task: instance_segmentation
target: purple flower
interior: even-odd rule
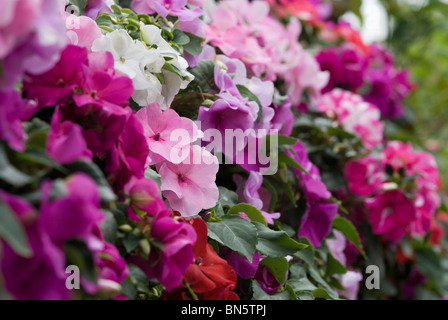
[[[114,289],[126,279],[129,274],[129,270],[127,265],[126,260],[121,257],[117,248],[113,245],[107,242],[103,242],[104,244],[104,248],[100,254],[100,258],[97,264],[98,270],[98,285],[99,289],[105,290],[110,289]]]
[[[336,87],[342,88],[350,91],[354,91],[361,87],[364,83],[364,77],[368,64],[368,60],[353,46],[344,45],[337,48],[330,48],[322,50],[317,54],[316,59],[319,63],[322,70],[330,71],[330,78],[328,83],[322,90],[323,93],[330,91]]]
[[[281,287],[282,285],[273,274],[269,268],[265,266],[261,265],[260,265],[255,275],[254,279],[258,282],[260,286],[266,293],[271,295],[275,293],[275,291]]]
[[[237,186],[237,192],[239,196],[239,202],[242,202],[250,204],[259,209],[265,218],[268,224],[274,224],[274,219],[278,219],[280,216],[280,212],[272,213],[267,213],[267,207],[269,206],[270,198],[270,193],[265,189],[261,187],[263,182],[263,176],[259,172],[251,171],[247,180],[244,184],[240,175],[235,175],[233,177],[234,181]],[[262,193],[263,197],[260,197]]]
[[[237,252],[223,246],[220,248],[219,255],[223,258],[227,260],[230,265],[241,278],[246,279],[250,279],[254,277],[259,267],[260,256],[256,251],[252,258],[252,263],[248,259]]]
[[[28,120],[36,108],[34,101],[23,101],[18,92],[14,90],[2,91],[0,89],[0,139],[5,140],[11,148],[17,151],[24,151],[25,147],[24,143],[26,138],[22,123],[22,121]]]
[[[298,237],[304,237],[308,238],[312,245],[317,247],[321,245],[324,238],[330,234],[332,222],[338,211],[338,204],[330,200],[331,194],[327,189],[325,185],[321,180],[319,170],[309,159],[304,145],[300,141],[292,147],[293,151],[288,151],[290,155],[294,157],[297,162],[310,174],[308,175],[297,169],[295,171],[299,178],[307,201],[306,210],[302,217],[300,226],[298,232]]]

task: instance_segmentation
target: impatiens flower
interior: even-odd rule
[[[165,160],[174,163],[180,163],[188,157],[190,145],[198,139],[199,135],[199,130],[193,121],[184,117],[180,117],[174,110],[169,109],[162,112],[158,104],[151,104],[139,110],[136,114],[143,126],[145,136],[150,150],[147,163],[147,166],[159,163]]]
[[[343,233],[338,230],[333,230],[334,235],[336,239],[327,239],[326,242],[328,248],[331,253],[335,259],[339,261],[342,265],[346,266],[346,257],[344,253],[347,244],[347,240],[343,234]]]
[[[302,217],[300,226],[298,232],[298,237],[307,237],[315,247],[321,246],[323,239],[330,234],[332,222],[338,211],[338,204],[330,200],[331,194],[327,189],[325,185],[321,180],[319,169],[309,160],[305,146],[300,141],[292,147],[293,151],[288,151],[294,158],[309,174],[303,172],[296,169],[294,170],[299,178],[307,201],[306,210]]]
[[[23,257],[16,253],[5,241],[1,240],[2,248],[0,256],[2,275],[6,289],[15,299],[26,300],[66,300],[72,297],[73,292],[67,289],[65,282],[67,276],[65,273],[65,255],[63,251],[60,247],[53,243],[51,238],[46,232],[40,220],[38,219],[36,210],[27,202],[22,198],[0,191],[0,198],[10,209],[16,216],[23,226],[26,234],[27,241],[32,251],[32,257]]]
[[[82,129],[79,125],[68,120],[64,121],[62,120],[62,116],[59,108],[57,108],[53,116],[51,124],[51,128],[48,135],[47,144],[46,148],[48,153],[53,159],[59,163],[69,163],[78,159],[83,159],[92,160],[92,153],[88,148],[82,133]]]
[[[219,194],[215,181],[219,166],[217,158],[207,151],[199,146],[193,145],[190,149],[187,158],[180,163],[176,164],[166,161],[157,165],[157,169],[162,181],[161,189],[164,195],[167,199],[171,208],[181,213],[181,215],[186,217],[196,215],[203,209],[208,209],[214,207],[217,202]]]
[[[255,252],[252,258],[252,263],[245,257],[237,252],[230,249],[226,247],[221,247],[219,251],[219,255],[226,260],[229,264],[241,278],[246,279],[250,279],[254,277],[259,267],[260,256],[258,252]]]
[[[271,81],[281,78],[285,81],[286,89],[293,104],[297,105],[300,101],[302,92],[308,90],[311,97],[319,96],[320,90],[327,84],[328,74],[320,70],[319,66],[313,56],[302,48],[298,40],[301,28],[297,19],[292,19],[286,27],[269,14],[269,5],[261,1],[253,1],[255,2],[231,0],[220,2],[212,17],[210,25],[206,25],[205,29],[208,42],[219,48],[228,57],[243,60],[250,74]]]
[[[58,104],[64,103],[70,96],[75,88],[84,82],[85,76],[85,66],[88,65],[88,56],[87,49],[72,45],[68,45],[61,54],[59,62],[50,70],[45,73],[35,76],[30,75],[24,79],[23,87],[25,92],[27,92],[27,97],[36,100],[40,107],[52,106]]]
[[[416,210],[411,199],[407,198],[403,192],[399,190],[392,190],[383,193],[372,199],[366,199],[366,205],[369,210],[369,220],[372,225],[374,233],[379,234],[384,234],[385,239],[393,241],[398,240],[405,234],[411,222],[413,222],[416,218]]]
[[[17,151],[24,151],[25,147],[24,143],[26,138],[26,135],[21,121],[26,121],[37,109],[34,101],[25,101],[22,99],[17,91],[13,90],[4,91],[0,90],[0,139],[6,141],[11,148]]]
[[[60,53],[65,46],[67,41],[63,19],[59,13],[62,9],[63,2],[57,0],[13,0],[2,3],[2,9],[0,15],[0,63],[4,71],[0,75],[0,88],[12,88],[25,72],[36,75],[47,71],[58,61]]]
[[[86,16],[66,15],[65,19],[65,23],[67,30],[67,35],[73,45],[75,45],[86,48],[90,51],[93,41],[101,37],[102,35],[101,30],[98,26],[94,20]]]
[[[263,176],[259,172],[251,171],[247,180],[244,184],[240,175],[233,175],[233,179],[237,186],[237,192],[239,196],[239,202],[247,203],[252,205],[261,211],[268,224],[274,224],[274,219],[278,219],[280,216],[280,212],[272,213],[267,212],[270,200],[270,193],[265,189],[261,187],[263,180]]]
[[[350,45],[341,45],[343,46],[329,48],[321,50],[316,56],[316,59],[319,63],[322,70],[327,70],[330,74],[330,78],[327,85],[322,90],[323,94],[330,91],[337,87],[345,89],[345,90],[354,91],[360,88],[364,83],[364,78],[369,62],[362,52],[354,46]]]
[[[194,261],[195,256],[193,247],[197,241],[197,235],[194,228],[187,222],[180,219],[172,218],[169,210],[164,210],[153,217],[148,215],[145,219],[150,226],[150,238],[163,244],[163,249],[152,247],[148,259],[144,259],[139,256],[135,256],[130,259],[131,262],[139,266],[145,273],[149,279],[157,279],[169,292],[181,285],[183,275]]]
[[[363,94],[365,100],[375,105],[380,110],[383,117],[388,118],[397,118],[403,115],[404,111],[402,102],[409,94],[414,87],[409,78],[409,72],[406,70],[399,70],[394,64],[393,56],[378,44],[372,44],[370,47],[370,67],[366,74],[365,81],[370,84],[368,93]]]
[[[144,177],[145,166],[149,152],[149,148],[145,138],[142,124],[138,119],[135,113],[131,113],[128,118],[123,130],[120,134],[116,143],[109,151],[106,160],[105,169],[108,174],[108,178],[116,190],[123,190],[127,183],[134,177],[140,179]]]
[[[120,289],[120,284],[127,278],[129,274],[129,270],[125,259],[120,256],[119,252],[115,246],[107,242],[104,242],[104,247],[100,254],[100,258],[97,264],[98,270],[98,282],[97,280],[99,290],[115,290]]]
[[[96,19],[101,13],[108,12],[112,12],[110,6],[115,4],[116,3],[112,0],[87,0],[84,14],[92,19]]]
[[[129,98],[134,92],[130,78],[114,70],[114,60],[111,52],[93,52],[88,54],[88,68],[85,74],[85,80],[78,87],[72,97],[79,108],[86,105],[95,105],[101,109],[110,111],[117,114],[124,114],[128,112],[123,107],[129,105]]]
[[[341,278],[341,285],[346,289],[344,290],[340,290],[338,291],[340,295],[342,295],[346,297],[350,300],[357,300],[357,298],[361,283],[363,279],[363,274],[357,271],[348,270],[346,273],[342,274]]]
[[[132,97],[136,103],[142,106],[152,103],[159,103],[163,109],[167,109],[180,89],[185,88],[194,77],[186,71],[188,64],[161,36],[161,30],[155,26],[151,25],[146,25],[141,27],[142,37],[143,41],[132,39],[130,35],[124,30],[116,30],[94,41],[92,47],[92,51],[110,51],[113,55],[116,69],[126,74],[132,79],[135,91]],[[184,79],[170,71],[163,69],[165,63],[171,64],[181,72]],[[163,84],[156,74],[164,78]],[[165,57],[169,60],[167,63]]]
[[[271,270],[267,267],[263,265],[260,265],[255,275],[254,279],[257,281],[260,286],[266,293],[271,295],[275,293],[282,285],[274,275]]]
[[[95,229],[98,223],[104,219],[104,213],[99,209],[100,201],[98,188],[95,182],[89,177],[82,173],[78,173],[68,178],[65,182],[65,187],[68,193],[64,196],[53,200],[49,199],[50,183],[43,184],[43,202],[41,208],[41,218],[44,229],[54,242],[61,245],[68,240],[74,238],[88,239]]]
[[[347,131],[357,134],[367,149],[371,149],[382,143],[383,137],[384,123],[380,121],[381,117],[380,111],[374,106],[364,101],[362,97],[353,93],[339,89],[335,89],[322,96],[316,106],[316,110],[325,113],[332,118],[336,118],[336,121]]]
[[[235,272],[226,260],[219,257],[207,240],[207,225],[200,217],[189,220],[197,234],[197,240],[193,248],[195,261],[190,265],[184,276],[184,280],[201,300],[240,300],[236,293],[232,291],[236,285],[237,277]],[[186,285],[182,285],[172,292],[165,294],[163,298],[188,300],[192,299],[187,290]]]
[[[145,178],[137,180],[136,178],[132,178],[129,183],[125,187],[125,191],[130,198],[131,201],[128,207],[128,217],[132,220],[136,221],[140,221],[142,217],[148,214],[154,215],[165,209],[165,205],[161,197],[161,192],[159,187],[156,182],[150,179]]]
[[[279,0],[281,1],[273,0],[266,0],[274,9],[277,15],[284,17],[288,15],[294,16],[306,21],[315,22],[326,19],[331,13],[332,9],[331,2],[327,2],[318,0]]]
[[[360,196],[369,196],[375,194],[380,190],[385,178],[385,173],[383,168],[378,164],[378,160],[370,155],[354,161],[349,161],[343,170],[348,183],[349,189],[351,193]]]

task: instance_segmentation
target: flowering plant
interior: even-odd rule
[[[315,0],[289,1],[119,0],[10,0],[2,10],[0,26],[0,298],[45,299],[249,300],[279,299],[283,300],[389,298],[447,297],[446,258],[447,208],[440,193],[441,181],[434,156],[406,142],[391,140],[385,129],[390,120],[404,115],[403,101],[414,87],[406,71],[396,67],[392,54],[379,44],[364,44],[358,32],[342,21],[330,21],[331,2]],[[372,288],[364,281],[367,266],[376,266],[379,273]]]

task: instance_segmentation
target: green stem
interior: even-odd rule
[[[186,282],[187,283],[185,283],[188,290],[194,301],[195,300],[199,300],[199,299],[196,294],[191,287],[190,284]]]

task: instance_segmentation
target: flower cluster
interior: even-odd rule
[[[385,128],[391,119],[404,115],[403,100],[413,87],[405,70],[398,69],[390,52],[378,44],[364,44],[358,32],[343,21],[330,21],[331,7],[326,1],[172,0],[112,1],[108,0],[66,1],[65,11],[56,5],[57,0],[7,0],[0,14],[0,238],[0,296],[16,299],[145,299],[150,300],[345,299],[372,298],[371,293],[362,291],[361,281],[369,256],[386,268],[390,286],[397,287],[380,293],[385,297],[414,297],[413,285],[426,286],[424,279],[435,279],[434,270],[446,268],[440,259],[446,252],[446,208],[440,194],[441,181],[434,156],[409,143],[391,140]],[[448,295],[446,282],[432,282],[426,289],[441,298]]]

